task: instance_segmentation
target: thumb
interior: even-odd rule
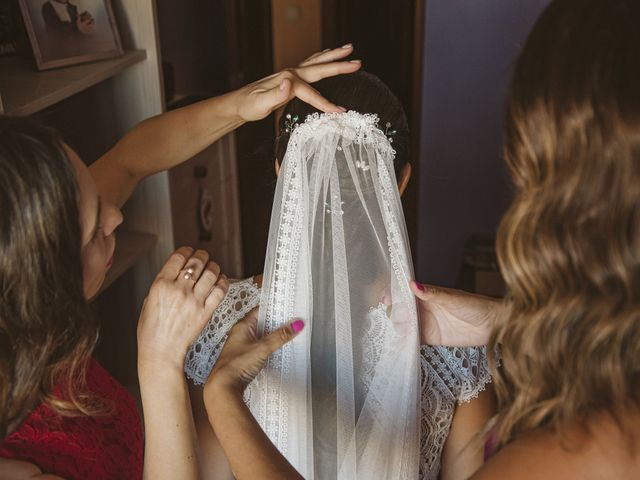
[[[261,108],[270,113],[281,105],[287,102],[291,94],[292,88],[292,83],[290,79],[284,77],[279,85],[264,92],[260,95],[260,100]]]
[[[432,300],[437,293],[436,289],[425,284],[420,283],[414,280],[410,281],[410,287],[415,296],[420,300],[426,301],[428,300]]]
[[[268,353],[269,356],[297,336],[297,335],[305,326],[304,321],[300,319],[296,319],[289,324],[279,328],[259,341]]]

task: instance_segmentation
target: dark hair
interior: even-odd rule
[[[355,73],[326,78],[313,84],[313,87],[325,97],[335,104],[360,113],[376,113],[379,118],[379,125],[383,131],[387,123],[391,125],[388,129],[396,132],[393,136],[393,147],[396,152],[395,161],[395,170],[397,175],[408,161],[409,135],[408,121],[402,105],[394,93],[377,76],[361,70]],[[287,104],[280,120],[279,131],[275,145],[275,157],[281,161],[284,157],[289,139],[289,134],[285,130],[284,122],[288,113],[293,117],[297,116],[299,124],[303,122],[308,115],[319,111],[296,97]]]
[[[25,119],[0,115],[0,290],[2,297],[0,304],[0,439],[12,431],[38,403],[45,401],[61,413],[91,412],[83,403],[84,375],[87,361],[97,339],[98,322],[90,313],[84,296],[81,260],[81,237],[76,176],[59,137],[52,131]],[[63,386],[59,395],[53,395],[54,385]]]
[[[491,342],[502,346],[502,368],[493,370],[498,401],[497,434],[502,445],[532,430],[547,427],[559,433],[602,412],[612,415],[624,431],[628,426],[618,414],[640,405],[640,2],[636,0],[558,0],[551,3],[534,28],[515,67],[506,121],[505,156],[518,189],[513,203],[503,219],[498,234],[498,256],[510,296],[508,316],[501,320]]]

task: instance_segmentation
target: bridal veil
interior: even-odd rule
[[[339,114],[313,114],[299,126],[289,123],[292,130],[276,189],[272,214],[260,304],[258,329],[266,334],[294,318],[303,318],[308,326],[296,339],[276,353],[249,388],[247,397],[251,410],[271,440],[306,479],[328,479],[417,478],[419,460],[420,394],[419,338],[416,305],[408,284],[413,275],[406,229],[394,171],[394,151],[375,115],[350,112]]]

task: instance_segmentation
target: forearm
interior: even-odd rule
[[[209,419],[228,460],[235,476],[238,480],[253,479],[303,479],[294,468],[275,447],[261,428],[240,396],[223,388],[219,388],[209,392],[205,397],[205,404]]]
[[[189,389],[198,445],[198,461],[201,480],[228,480],[233,478],[230,467],[223,450],[214,432],[208,417],[204,403],[203,391],[203,387],[195,385],[189,384]]]
[[[139,367],[140,385],[144,415],[145,439],[144,478],[155,479],[198,479],[198,467],[196,455],[196,437],[186,381],[180,369],[152,369]]]
[[[100,193],[113,203],[119,206],[123,205],[130,196],[139,181],[148,176],[175,166],[189,159],[228,133],[244,123],[236,111],[234,97],[237,91],[196,103],[143,121],[126,134],[115,146],[93,164],[91,168]]]
[[[485,439],[484,430],[494,411],[491,389],[489,388],[479,394],[477,398],[456,407],[451,426],[442,453],[440,480],[460,480],[468,478],[484,464],[484,447]]]

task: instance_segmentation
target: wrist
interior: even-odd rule
[[[204,386],[203,397],[206,408],[208,412],[210,408],[214,409],[215,407],[229,402],[238,400],[243,401],[243,389],[234,384],[224,381],[215,375],[213,374]]]
[[[179,362],[175,360],[150,358],[146,357],[139,357],[137,364],[138,372],[141,383],[148,379],[165,379],[184,378],[184,367],[183,362]]]
[[[217,97],[220,116],[231,124],[234,129],[247,122],[240,113],[239,108],[244,87],[241,88],[232,91]]]
[[[206,383],[203,395],[203,399],[206,413],[210,423],[215,431],[218,426],[218,421],[227,417],[239,408],[246,407],[242,395],[238,393],[235,389],[231,389],[225,386]]]
[[[506,305],[504,300],[492,298],[489,319],[490,327],[493,329],[499,323],[506,313]]]

